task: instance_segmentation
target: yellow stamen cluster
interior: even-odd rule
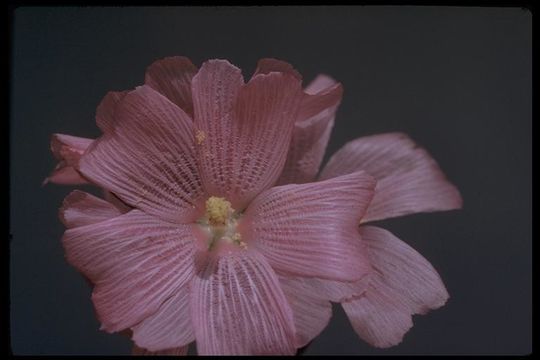
[[[205,216],[197,222],[207,230],[209,235],[208,242],[208,250],[212,250],[218,242],[224,242],[236,245],[243,249],[247,249],[247,245],[241,238],[241,234],[237,232],[238,216],[239,216],[232,207],[230,202],[221,197],[211,196],[205,201],[206,209]]]
[[[206,215],[208,219],[209,224],[213,226],[222,226],[226,224],[228,218],[234,211],[231,206],[231,203],[223,198],[219,197],[212,196],[206,200]]]

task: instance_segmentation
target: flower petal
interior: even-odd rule
[[[424,314],[431,309],[435,309],[444,305],[448,298],[448,293],[439,275],[429,262],[413,249],[386,230],[372,226],[362,226],[359,231],[369,250],[369,255],[374,271],[370,275],[370,286],[362,299],[343,302],[343,306],[349,317],[355,329],[361,337],[375,346],[384,347],[395,345],[400,342],[403,336],[412,325],[411,314]]]
[[[343,88],[341,84],[326,76],[325,80],[315,79],[316,84],[311,84],[307,87],[302,100],[298,121],[308,121],[313,117],[323,112],[326,112],[334,115],[341,101],[343,94]],[[319,82],[330,83],[328,87],[320,89]],[[313,89],[316,89],[320,91],[312,93]],[[312,123],[315,120],[311,120]]]
[[[92,281],[96,285],[92,297],[99,318],[102,323],[102,328],[109,332],[118,331],[134,325],[157,311],[160,305],[191,278],[193,271],[193,244],[195,235],[191,225],[178,225],[165,222],[138,210],[133,210],[128,213],[102,222],[70,229],[65,232],[62,240],[68,261]]]
[[[163,303],[157,312],[133,327],[133,340],[137,345],[153,351],[164,349],[181,347],[186,346],[194,340],[194,335],[191,321],[190,304],[189,298],[190,292],[189,285],[187,285],[175,291],[174,295]]]
[[[96,223],[110,219],[122,215],[121,211],[117,209],[114,205],[104,200],[98,198],[88,193],[74,189],[63,201],[63,205],[60,209],[60,219],[67,228],[77,227]]]
[[[125,203],[115,195],[111,192],[104,189],[103,188],[104,199],[118,209],[122,214],[128,212],[134,208]]]
[[[88,184],[88,181],[84,178],[81,175],[77,170],[69,166],[65,166],[66,163],[60,162],[51,173],[42,183],[43,186],[50,182],[55,184],[62,185],[75,185]]]
[[[50,148],[55,158],[60,161],[50,175],[44,180],[43,184],[50,182],[58,184],[72,185],[89,183],[88,181],[82,177],[77,170],[81,156],[93,141],[93,139],[91,139],[56,133],[51,136]]]
[[[315,79],[315,80],[315,85],[310,85],[309,89],[315,89],[319,90],[317,93],[304,95],[301,105],[300,115],[295,125],[294,131],[286,161],[283,171],[277,184],[302,183],[310,182],[314,180],[319,170],[334,123],[335,115],[342,98],[343,90],[342,85],[327,77],[322,80]],[[319,81],[329,85],[325,88],[320,88]]]
[[[302,80],[302,76],[298,72],[293,66],[286,62],[281,60],[270,58],[263,58],[258,61],[256,70],[252,77],[253,78],[260,74],[268,74],[272,72],[278,72],[285,73],[289,74],[300,81]]]
[[[272,188],[259,195],[248,208],[244,216],[245,231],[247,242],[260,249],[275,270],[290,275],[306,276],[348,281],[357,280],[363,276],[369,267],[358,231],[357,226],[373,195],[374,179],[362,171],[325,181],[299,185],[286,185]]]
[[[337,83],[337,81],[331,77],[323,74],[319,74],[318,76],[305,87],[304,91],[308,94],[312,95],[323,92],[327,92],[334,87]]]
[[[191,286],[192,292],[191,304],[193,321],[197,342],[197,350],[200,355],[236,355],[265,354],[269,355],[294,354],[294,323],[292,313],[276,276],[264,258],[253,250],[235,252],[215,259],[200,273],[195,276]]]
[[[356,333],[364,340],[375,347],[384,348],[396,345],[400,343],[404,335],[413,326],[411,317],[407,312],[403,305],[399,303],[387,295],[383,288],[382,292],[378,290],[371,291],[361,298],[346,301],[341,304],[347,315]]]
[[[183,356],[187,355],[188,349],[188,345],[176,348],[169,349],[157,351],[153,352],[143,348],[137,347],[139,346],[134,345],[132,351],[132,355],[137,356]]]
[[[98,106],[96,112],[96,124],[104,133],[113,130],[115,122],[115,112],[117,106],[129,91],[112,91],[107,93]]]
[[[317,293],[320,299],[328,300],[334,302],[341,302],[362,296],[368,288],[369,284],[369,274],[372,270],[371,268],[363,277],[355,281],[342,281],[314,278],[306,278],[305,283],[315,290],[312,290]]]
[[[407,135],[399,133],[389,133],[359,138],[349,142],[336,153],[332,157],[321,173],[320,179],[326,179],[360,170],[364,170],[377,179],[377,186],[374,198],[363,221],[372,221],[415,213],[457,209],[462,206],[462,199],[456,187],[449,182],[433,158],[423,149],[417,146]]]
[[[187,57],[179,56],[174,56],[155,61],[147,69],[145,76],[145,83],[165,96],[179,107],[193,119],[193,106],[191,88],[191,81],[193,77],[197,72],[197,68]]]
[[[148,86],[144,85],[126,95],[116,109],[114,130],[106,133],[92,144],[80,161],[80,172],[97,184],[112,192],[127,204],[171,222],[182,223],[189,223],[197,217],[198,211],[204,208],[201,184],[198,175],[193,143],[192,123],[183,111],[163,96]]]
[[[244,86],[240,70],[223,60],[213,60],[205,63],[192,81],[196,132],[199,154],[199,162],[202,180],[209,194],[227,198],[236,210],[242,210],[257,194],[273,185],[281,173],[285,161],[302,92],[299,81],[288,74],[281,73],[259,74]]]
[[[332,308],[331,303],[327,300],[321,299],[320,295],[316,289],[308,283],[310,279],[296,278],[280,277],[280,283],[284,293],[288,300],[293,313],[296,331],[295,342],[295,347],[300,348],[305,346],[322,332],[322,331],[328,324],[332,315]]]

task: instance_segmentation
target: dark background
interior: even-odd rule
[[[95,108],[107,91],[129,89],[142,83],[146,66],[162,56],[186,55],[197,65],[210,58],[226,58],[242,69],[248,79],[260,57],[274,57],[291,62],[304,76],[304,85],[319,73],[326,73],[343,83],[345,91],[326,158],[346,142],[360,136],[393,131],[403,131],[429,150],[448,176],[463,193],[464,210],[417,215],[385,221],[381,224],[423,254],[438,270],[452,296],[445,307],[414,319],[415,325],[401,344],[389,349],[374,349],[358,338],[340,307],[336,305],[331,323],[304,354],[523,354],[531,351],[532,305],[531,275],[532,169],[532,93],[532,14],[519,8],[413,7],[360,7],[356,7],[142,8],[20,8],[15,11],[11,54],[10,169],[10,234],[11,345],[14,354],[129,354],[132,341],[120,335],[100,332],[90,299],[91,290],[80,275],[66,263],[60,241],[64,229],[56,213],[63,199],[74,187],[40,184],[56,163],[49,151],[49,136],[56,131],[90,138],[100,135],[94,121]]]

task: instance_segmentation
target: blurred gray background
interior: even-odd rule
[[[248,79],[260,57],[275,57],[292,63],[304,76],[304,85],[319,73],[326,73],[343,83],[345,91],[326,158],[346,142],[360,136],[393,131],[404,131],[429,151],[464,195],[464,210],[417,215],[380,222],[430,260],[443,279],[451,296],[446,306],[425,316],[414,316],[415,325],[401,344],[389,349],[374,349],[357,337],[340,307],[336,305],[331,323],[304,354],[525,354],[532,350],[531,274],[532,176],[532,93],[532,13],[521,8],[385,7],[358,6],[354,7],[195,7],[157,8],[25,7],[15,10],[11,60],[10,164],[10,230],[12,237],[10,252],[11,343],[14,354],[130,354],[130,339],[100,331],[90,299],[91,290],[82,278],[65,260],[60,241],[64,229],[56,214],[63,199],[74,187],[40,184],[56,163],[49,151],[49,136],[55,132],[91,137],[100,135],[94,121],[95,108],[107,91],[128,89],[142,84],[145,68],[155,60],[170,55],[186,55],[197,65],[210,58],[225,58],[242,69]]]

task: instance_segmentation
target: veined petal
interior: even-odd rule
[[[153,352],[143,348],[137,347],[139,346],[134,345],[132,351],[132,355],[137,356],[183,356],[187,355],[188,349],[188,345],[176,348],[169,349],[157,351]]]
[[[402,340],[404,335],[412,326],[412,320],[405,307],[387,294],[383,288],[371,291],[362,297],[345,301],[341,304],[347,315],[356,333],[364,340],[373,346],[381,348],[385,348],[399,344]]]
[[[195,126],[199,155],[199,164],[202,180],[208,193],[212,195],[227,198],[236,210],[242,210],[257,194],[273,185],[282,171],[289,145],[302,93],[299,81],[287,73],[259,74],[244,86],[240,70],[223,60],[213,60],[205,63],[192,81],[195,116]]]
[[[115,115],[116,107],[120,102],[130,91],[111,91],[107,93],[98,106],[96,112],[96,123],[99,128],[105,133],[113,130],[115,122]]]
[[[370,260],[375,270],[370,283],[370,287],[383,282],[394,292],[394,296],[404,302],[413,314],[424,314],[431,309],[435,309],[444,305],[448,298],[448,293],[438,273],[429,262],[415,250],[386,230],[375,226],[360,226],[360,233],[368,248]]]
[[[317,277],[329,279],[351,281],[360,279],[370,267],[356,226],[364,214],[373,195],[375,180],[364,172],[357,172],[325,181],[298,185],[286,185],[272,188],[259,195],[249,206],[244,216],[245,230],[247,241],[260,250],[275,270],[290,275]]]
[[[188,116],[179,108],[163,96],[145,84],[126,95],[116,108],[114,130],[106,133],[92,144],[80,161],[80,171],[95,183],[112,192],[129,205],[171,222],[186,223],[193,221],[204,207],[203,191],[198,175],[193,143],[192,123]]]
[[[408,137],[404,134],[398,133],[383,134],[359,138],[348,143],[336,153],[332,157],[321,173],[320,179],[326,179],[360,170],[364,170],[377,179],[377,185],[374,198],[363,221],[372,221],[415,213],[457,209],[462,206],[462,199],[456,187],[449,182],[433,158],[423,149],[419,147]]]
[[[302,76],[300,74],[293,66],[286,62],[281,60],[270,58],[263,58],[258,61],[256,70],[252,77],[253,78],[260,74],[268,74],[272,72],[277,72],[286,73],[292,76],[300,81],[302,80]]]
[[[64,200],[63,205],[60,210],[60,218],[61,220],[67,228],[72,228],[96,223],[110,219],[121,215],[123,213],[112,204],[104,200],[98,198],[88,193],[74,189]]]
[[[319,298],[335,302],[341,302],[362,296],[367,291],[369,284],[369,276],[372,270],[374,269],[370,268],[367,273],[365,272],[363,277],[355,281],[341,281],[316,278],[303,278],[304,282],[312,288],[314,292],[318,294]]]
[[[191,88],[191,81],[193,77],[197,72],[197,68],[187,57],[179,56],[174,56],[155,61],[147,69],[145,76],[145,83],[165,96],[179,107],[193,119],[193,106]]]
[[[294,128],[293,134],[286,162],[282,173],[277,184],[302,183],[313,181],[318,173],[334,123],[335,115],[341,101],[343,92],[342,86],[334,80],[324,75],[319,75],[306,89],[302,100],[300,113]]]
[[[153,351],[172,348],[185,347],[195,339],[191,320],[190,305],[190,291],[189,284],[186,285],[176,290],[172,297],[165,301],[161,306],[156,313],[150,316],[133,327],[133,340],[137,345]]]
[[[346,301],[342,304],[359,336],[373,345],[379,347],[386,347],[396,345],[412,325],[411,314],[423,314],[444,305],[448,298],[448,293],[438,274],[429,262],[413,249],[386,230],[372,226],[362,226],[360,229],[361,235],[369,250],[369,256],[374,270],[370,275],[370,283],[365,295],[359,299]]]
[[[295,346],[299,348],[303,347],[319,335],[328,324],[332,315],[332,308],[331,304],[328,300],[322,299],[317,289],[309,284],[309,279],[299,278],[279,277],[280,284],[293,312],[296,332],[295,341]]]
[[[65,166],[65,162],[60,162],[51,173],[42,183],[43,186],[50,182],[51,183],[62,185],[75,185],[88,184],[88,181],[84,178],[81,175],[76,169],[70,166]]]
[[[55,158],[59,160],[59,162],[51,174],[44,180],[43,184],[50,182],[58,184],[72,185],[88,183],[77,170],[81,156],[93,141],[93,139],[91,139],[56,133],[51,136],[50,148]]]
[[[124,202],[111,192],[104,189],[103,188],[104,198],[105,200],[110,203],[122,213],[126,213],[132,210],[133,208]]]
[[[203,270],[194,277],[191,285],[192,293],[191,303],[193,323],[197,342],[197,350],[200,355],[245,355],[256,354],[277,355],[281,354],[288,355],[294,354],[294,326],[293,315],[276,276],[263,256],[251,250],[247,250],[216,258]]]
[[[171,224],[137,210],[133,210],[128,213],[102,222],[70,229],[65,232],[62,240],[68,261],[92,281],[96,285],[92,297],[98,316],[104,329],[109,332],[115,332],[134,325],[157,311],[164,302],[190,279],[193,273],[193,252],[194,234],[192,225],[183,225]]]
[[[297,122],[308,121],[314,122],[313,117],[324,112],[328,115],[334,116],[338,106],[341,102],[343,94],[343,86],[336,81],[324,75],[320,75],[307,87],[302,100],[300,113]],[[328,84],[327,88],[321,88],[321,83]],[[315,88],[319,91],[314,92]]]

